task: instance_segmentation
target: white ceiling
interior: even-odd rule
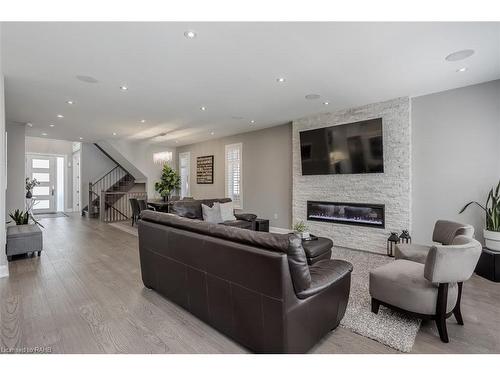
[[[500,78],[500,23],[183,23],[2,23],[2,52],[6,85],[6,120],[34,124],[28,131],[29,136],[40,136],[44,131],[51,138],[92,141],[115,138],[141,139],[172,146],[181,145],[284,123],[307,115],[405,96],[415,96],[469,85]],[[449,63],[443,59],[450,53],[461,49],[475,49],[475,55],[463,61]],[[77,80],[75,75],[90,75],[100,82],[91,85]],[[190,40],[184,37],[185,30],[196,30],[197,38]],[[320,94],[322,99],[306,100],[304,96],[311,93]],[[462,73],[455,72],[464,65],[468,70]],[[285,77],[287,82],[277,83],[277,77]],[[118,89],[122,84],[130,88],[125,92]],[[72,107],[64,102],[69,99],[76,101]],[[58,119],[55,114],[64,114],[64,119]]]

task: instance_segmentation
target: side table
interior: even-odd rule
[[[494,282],[500,282],[500,252],[496,252],[483,247],[483,250],[475,270],[476,274]]]

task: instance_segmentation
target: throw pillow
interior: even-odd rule
[[[221,215],[220,204],[217,202],[215,202],[212,207],[206,206],[208,205],[201,204],[202,210],[203,220],[210,223],[219,223],[223,222]]]
[[[220,203],[220,211],[223,223],[225,221],[229,221],[236,220],[236,218],[234,215],[234,206],[232,201],[230,202],[224,203]]]

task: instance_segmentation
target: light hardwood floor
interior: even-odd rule
[[[41,257],[20,259],[10,262],[10,277],[0,279],[0,352],[38,347],[54,353],[246,353],[245,349],[169,301],[143,286],[140,274],[137,237],[111,226],[73,214],[68,217],[43,219],[44,228],[44,250]],[[500,353],[500,286],[474,275],[465,285],[463,300],[464,327],[458,326],[453,319],[449,320],[450,344],[441,344],[433,322],[423,323],[413,348],[413,353]],[[311,352],[316,353],[395,353],[395,351],[377,342],[353,333],[345,328],[338,328],[323,339]]]

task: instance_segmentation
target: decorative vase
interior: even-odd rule
[[[484,228],[483,233],[485,240],[485,244],[488,249],[496,252],[500,252],[500,232],[490,231],[485,229]]]
[[[32,194],[31,190],[28,190],[25,197],[27,198],[25,199],[30,199],[32,198]]]

